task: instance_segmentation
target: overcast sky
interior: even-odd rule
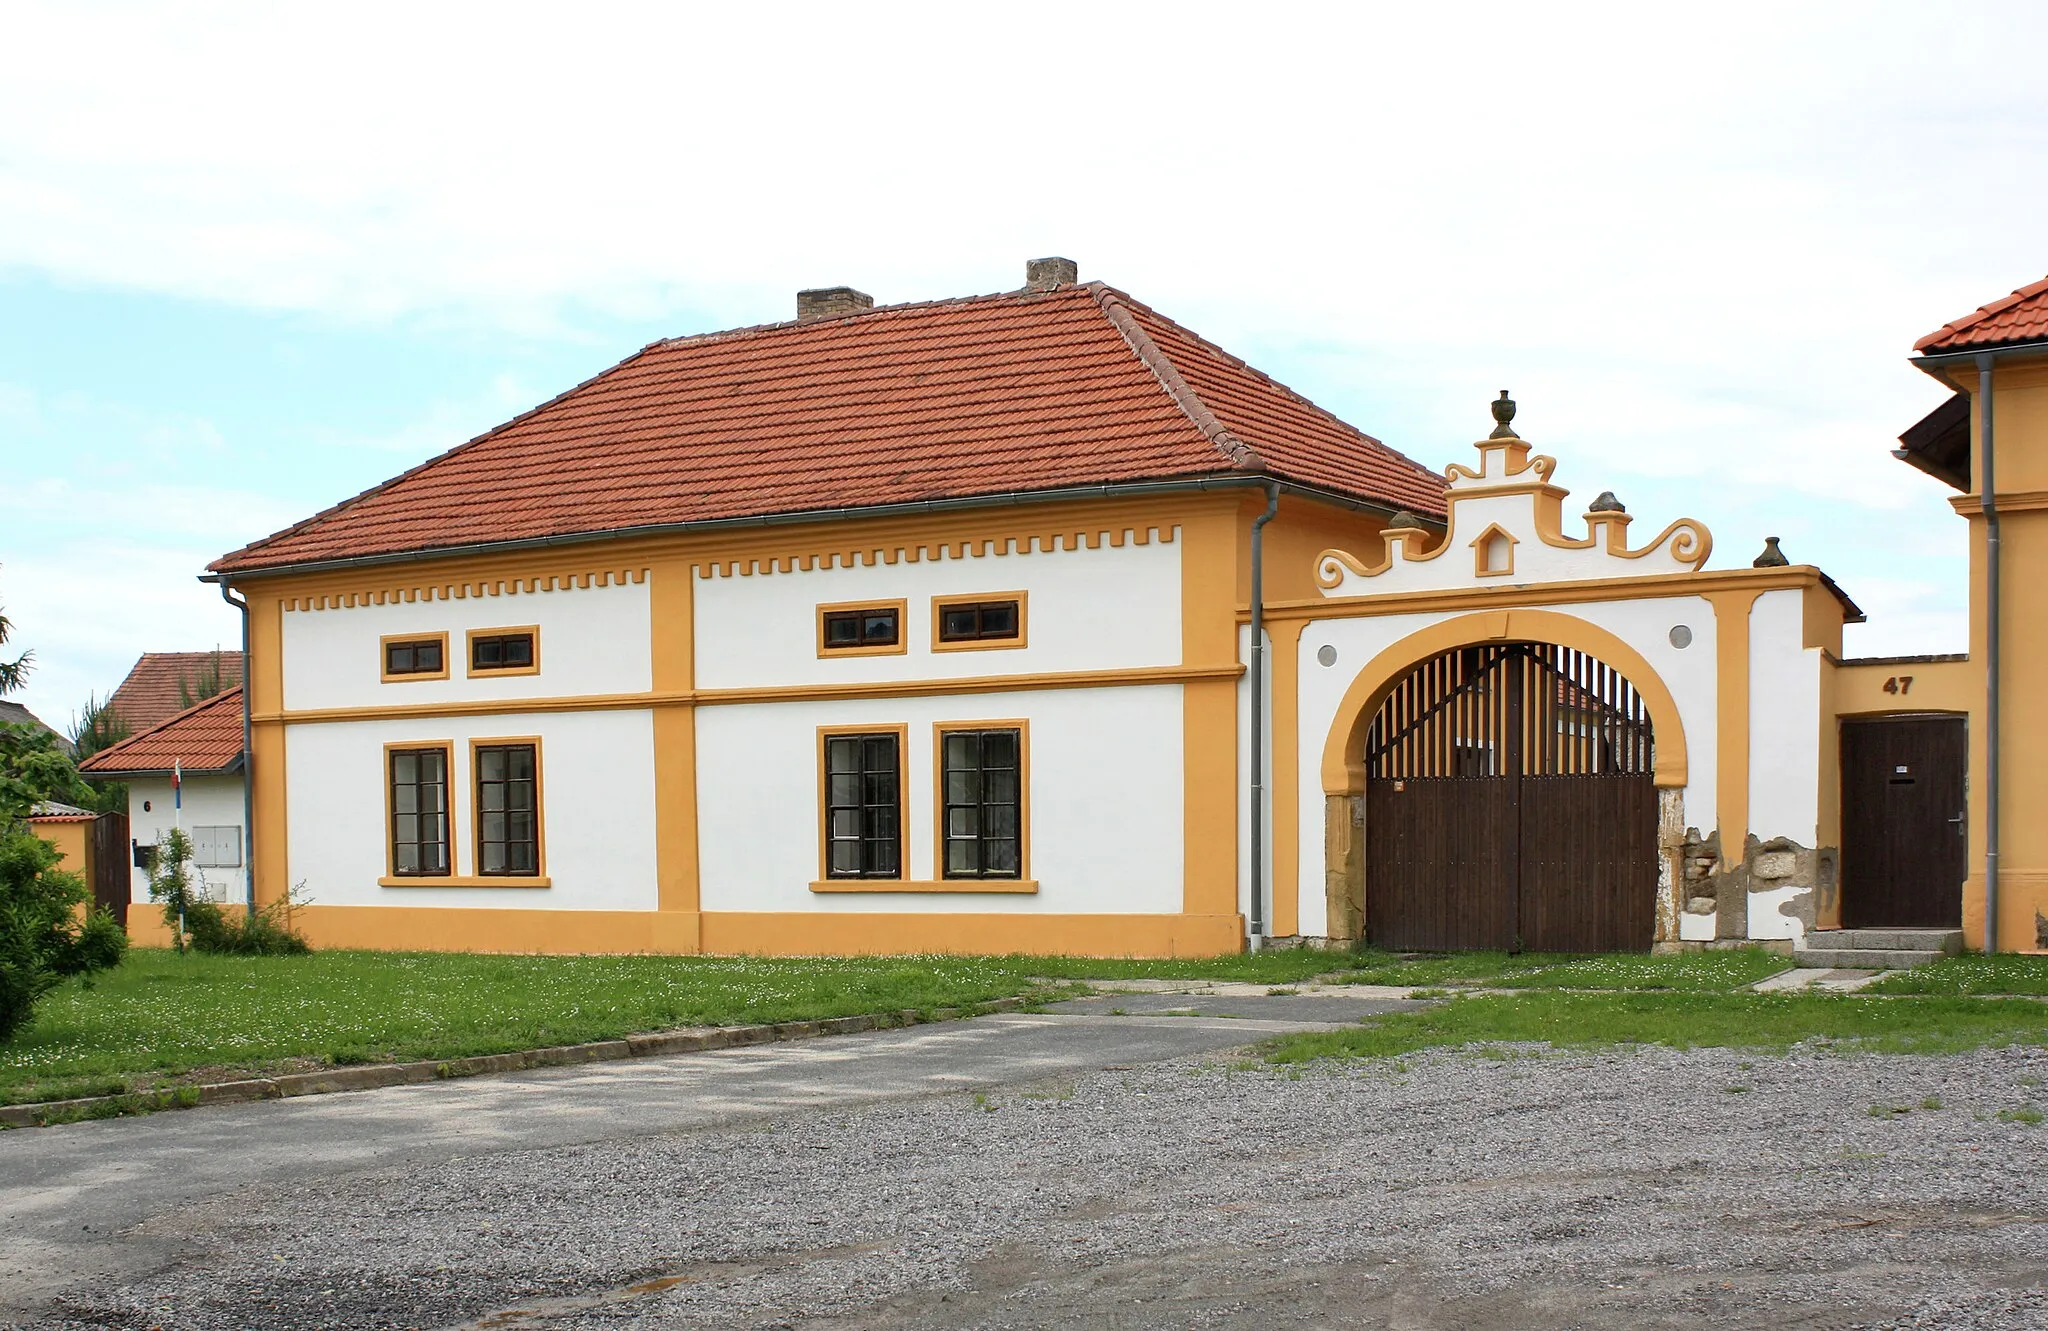
[[[1467,457],[1502,386],[1522,403],[1517,424],[1582,501],[1612,487],[1650,531],[1683,514],[1710,524],[1717,567],[1746,563],[1773,533],[1795,560],[1824,566],[1872,616],[1849,640],[1852,653],[1960,650],[1965,640],[1963,527],[1938,484],[1888,457],[1897,435],[1945,395],[1905,361],[1917,336],[2048,271],[2048,87],[2028,61],[2048,43],[2048,7],[1885,5],[1116,5],[1079,5],[40,6],[0,2],[0,602],[39,664],[22,701],[60,727],[91,692],[106,693],[142,651],[237,645],[238,618],[194,578],[207,560],[369,486],[560,391],[656,338],[790,317],[796,288],[849,282],[888,303],[1014,288],[1026,257],[1063,253],[1433,468]]]

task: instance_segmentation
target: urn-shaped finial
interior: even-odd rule
[[[1753,566],[1758,568],[1785,567],[1790,565],[1790,561],[1780,548],[1780,538],[1776,536],[1767,536],[1764,550],[1753,561]]]
[[[1498,399],[1491,404],[1492,414],[1497,423],[1489,438],[1520,438],[1510,424],[1516,413],[1516,403],[1510,398],[1508,390],[1502,389]]]

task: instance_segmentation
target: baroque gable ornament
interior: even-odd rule
[[[1627,532],[1633,519],[1611,491],[1601,493],[1584,515],[1585,535],[1566,535],[1563,524],[1565,489],[1552,483],[1556,460],[1533,452],[1511,426],[1517,406],[1505,390],[1491,406],[1496,425],[1490,436],[1474,444],[1480,455],[1477,470],[1455,462],[1446,468],[1448,520],[1440,535],[1404,513],[1383,532],[1384,552],[1371,564],[1351,552],[1329,548],[1317,557],[1317,582],[1327,596],[1337,597],[1493,585],[1578,581],[1698,571],[1711,553],[1712,537],[1705,524],[1690,518],[1676,519],[1645,545],[1631,549]]]

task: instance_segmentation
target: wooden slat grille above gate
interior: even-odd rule
[[[1643,950],[1652,942],[1657,874],[1654,736],[1642,697],[1619,672],[1584,652],[1553,644],[1514,641],[1459,648],[1417,665],[1385,698],[1366,739],[1367,935],[1379,946],[1408,949]]]

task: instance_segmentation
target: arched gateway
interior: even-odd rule
[[[1647,950],[1655,934],[1659,871],[1655,741],[1649,706],[1626,677],[1597,658],[1558,643],[1495,641],[1452,648],[1418,664],[1388,692],[1363,736],[1366,939],[1389,948],[1566,951]]]

